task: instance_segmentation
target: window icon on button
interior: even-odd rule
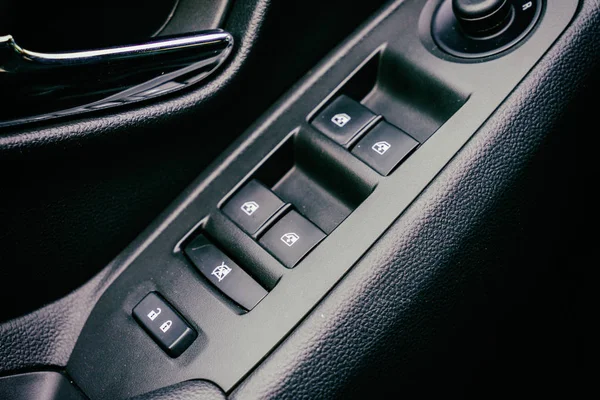
[[[214,275],[218,280],[220,282],[233,270],[223,262],[212,271],[211,275]]]
[[[348,114],[344,113],[341,113],[334,115],[331,120],[331,121],[339,127],[344,127],[351,119],[351,118]]]
[[[250,216],[260,207],[256,202],[252,201],[244,203],[241,207],[242,211],[248,215],[249,216]]]
[[[384,141],[382,141],[375,143],[372,147],[372,149],[380,155],[384,155],[391,147],[391,146],[388,142]]]
[[[300,238],[297,234],[292,232],[293,233],[287,233],[282,236],[281,239],[288,247],[292,247]]]

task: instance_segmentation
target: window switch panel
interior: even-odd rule
[[[134,318],[149,334],[160,347],[172,357],[177,357],[184,352],[196,338],[197,334],[178,313],[178,312],[156,293],[151,292],[142,299],[135,307],[132,313]]]
[[[229,200],[223,208],[223,212],[250,235],[254,235],[272,216],[284,206],[284,203],[272,192],[256,180],[253,180],[249,182]]]
[[[186,247],[184,251],[203,276],[207,279],[224,294],[242,307],[248,310],[252,309],[269,293],[261,286],[236,263],[227,256],[203,236],[199,236],[191,242]]]
[[[267,231],[261,239],[260,243],[287,267],[292,268],[322,240],[327,236],[318,228],[308,220],[295,211],[292,210]]]
[[[364,137],[357,144],[352,151],[354,155],[363,161],[382,175],[386,176],[410,154],[419,144],[419,143],[410,136],[394,126],[384,121],[378,124]]]
[[[315,127],[327,136],[342,145],[348,144],[351,140],[371,123],[377,117],[370,110],[354,100],[344,95],[340,95],[335,100],[316,116],[312,123]]]

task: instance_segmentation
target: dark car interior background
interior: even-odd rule
[[[379,0],[369,1],[173,0],[35,3],[7,0],[0,2],[0,167],[4,171],[0,186],[0,399],[212,399],[428,397],[482,398],[571,396],[586,392],[587,378],[593,237],[581,224],[596,217],[588,184],[595,181],[594,149],[581,139],[594,135],[600,53],[600,0]]]

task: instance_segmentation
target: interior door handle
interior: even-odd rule
[[[8,100],[0,110],[0,126],[4,126],[90,111],[139,101],[169,93],[196,83],[210,75],[226,60],[233,46],[233,36],[222,30],[210,30],[188,35],[158,39],[147,43],[93,50],[64,53],[41,53],[21,48],[10,35],[0,37],[0,87]]]

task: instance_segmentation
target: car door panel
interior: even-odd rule
[[[300,67],[274,77],[268,93],[232,120],[225,99],[253,97],[252,85],[244,77],[258,76],[270,47],[250,48],[249,67],[236,70],[239,53],[216,80],[190,94],[98,119],[92,116],[73,125],[2,135],[2,157],[12,169],[29,159],[34,165],[8,177],[9,189],[28,196],[4,198],[6,220],[34,226],[39,219],[51,227],[50,233],[3,230],[7,240],[31,244],[23,263],[28,269],[38,253],[65,265],[63,271],[53,267],[36,279],[58,281],[63,286],[12,311],[14,316],[73,291],[56,302],[0,326],[3,374],[49,367],[63,369],[89,398],[172,398],[312,398],[438,395],[505,397],[522,385],[526,394],[569,392],[578,375],[578,353],[562,342],[581,342],[580,314],[571,312],[583,304],[580,285],[590,271],[576,267],[586,250],[571,234],[588,209],[575,181],[582,170],[593,171],[576,147],[572,132],[593,121],[593,98],[596,90],[598,2],[582,1],[565,30],[547,51],[533,43],[553,25],[546,20],[521,47],[503,57],[514,62],[497,75],[523,67],[523,74],[487,114],[477,114],[471,95],[479,90],[458,72],[461,68],[484,71],[487,65],[457,66],[453,74],[426,63],[413,62],[420,49],[399,54],[392,63],[395,47],[371,32],[408,30],[415,22],[394,28],[393,14],[428,2],[392,1],[331,53],[231,145],[231,141],[266,108],[267,98],[299,77]],[[442,127],[431,136],[416,137],[422,145],[390,176],[382,177],[347,151],[357,144],[338,145],[309,126],[312,119],[338,93],[348,93],[410,132],[415,111],[407,108],[392,117],[384,99],[395,96],[397,110],[415,104]],[[252,178],[258,179],[329,235],[296,269],[287,269],[259,241],[264,233],[248,234],[220,211],[241,186]],[[198,275],[184,249],[200,232],[237,261],[270,293],[250,312],[241,309]],[[169,360],[131,318],[131,310],[146,293],[157,291],[171,302],[200,336],[181,357]],[[258,6],[242,32],[262,43],[249,26],[260,20],[267,27],[288,25],[268,18],[282,15],[283,5]],[[46,196],[70,202],[50,201],[50,213],[33,200],[43,185]],[[312,196],[339,214],[311,212]],[[475,133],[456,143],[447,138],[473,124]],[[67,155],[46,171],[39,170],[41,160],[56,160],[57,154]],[[208,134],[193,133],[203,121],[201,132],[232,132],[210,137],[211,146],[203,146]],[[97,267],[72,272],[87,259],[97,259]],[[384,73],[416,80],[402,86]],[[435,94],[458,103],[438,107]],[[9,279],[22,278],[32,270],[10,271]],[[413,102],[399,90],[421,97],[423,89],[433,91]],[[180,192],[175,201],[148,226],[148,222]],[[524,60],[538,56],[542,58],[530,69]],[[531,385],[530,378],[540,382],[561,381],[554,385]],[[164,130],[185,132],[164,140]],[[107,204],[117,212],[99,218]],[[166,112],[176,102],[182,114]],[[528,48],[519,65],[514,55]],[[8,261],[22,256],[15,246]],[[374,64],[375,84],[367,78]],[[550,1],[548,19],[558,3]],[[295,58],[286,52],[273,59]],[[51,240],[40,247],[38,236]],[[24,176],[33,187],[20,186]],[[299,46],[314,57],[319,52]],[[310,273],[326,267],[318,278]],[[51,215],[62,206],[64,215]],[[90,220],[101,224],[90,230]],[[71,129],[83,129],[79,138]],[[490,105],[481,99],[480,110]],[[563,274],[565,264],[573,274]]]
[[[3,129],[0,139],[0,162],[4,170],[20,172],[7,175],[4,191],[12,195],[2,197],[0,211],[3,222],[2,279],[20,282],[29,281],[33,290],[12,290],[2,295],[16,305],[2,317],[7,320],[60,298],[87,281],[114,257],[212,161],[286,89],[311,67],[334,45],[378,7],[376,3],[365,4],[359,13],[338,13],[339,1],[322,8],[322,13],[314,16],[317,29],[301,24],[313,15],[301,4],[277,4],[266,24],[268,3],[256,1],[238,3],[230,9],[224,28],[234,35],[236,43],[232,59],[210,83],[191,91],[142,106],[126,107],[114,112],[100,111],[76,118]],[[326,38],[299,52],[284,44],[302,39],[307,32],[315,38],[327,31]],[[325,25],[326,20],[333,14],[345,17]],[[261,88],[267,79],[271,83],[267,89]]]

